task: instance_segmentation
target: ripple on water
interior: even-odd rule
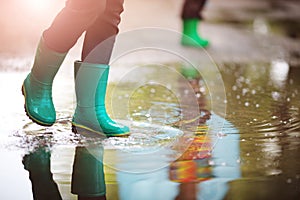
[[[298,111],[293,109],[288,109],[285,114],[281,113],[276,114],[276,113],[271,116],[270,116],[268,120],[258,121],[256,119],[252,121],[252,127],[259,133],[265,133],[271,135],[278,135],[276,136],[282,135],[283,131],[284,133],[291,132],[296,130],[300,130],[300,119],[298,113]]]
[[[169,126],[166,126],[141,122],[133,122],[130,127],[131,133],[127,138],[118,137],[112,137],[104,140],[104,147],[108,148],[112,148],[130,152],[139,153],[147,153],[157,151],[163,148],[170,148],[176,140],[179,137],[183,135],[183,131]]]

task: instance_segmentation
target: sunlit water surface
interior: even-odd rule
[[[20,86],[26,73],[5,72],[1,73],[0,84],[1,90],[5,97],[1,99],[1,125],[0,156],[2,161],[0,166],[1,182],[1,199],[33,199],[31,183],[24,159],[29,153],[33,153],[42,147],[49,152],[38,159],[48,157],[48,163],[51,155],[51,172],[63,199],[76,199],[76,195],[70,194],[75,148],[80,146],[95,145],[103,149],[104,155],[103,161],[108,199],[174,199],[178,194],[185,195],[190,192],[194,191],[194,195],[201,199],[297,199],[300,195],[300,117],[299,113],[300,105],[300,84],[299,80],[300,68],[293,68],[280,59],[269,63],[243,64],[227,63],[220,65],[226,89],[227,114],[224,118],[214,113],[205,123],[210,128],[207,134],[211,139],[212,147],[212,156],[209,163],[212,169],[212,178],[196,185],[197,190],[184,189],[180,184],[169,179],[169,164],[179,158],[191,143],[192,134],[198,124],[185,125],[179,104],[173,89],[164,88],[159,85],[147,85],[137,89],[134,93],[128,94],[125,89],[118,95],[121,102],[123,98],[130,98],[129,112],[120,110],[114,115],[124,119],[120,120],[131,127],[132,135],[124,138],[89,138],[71,132],[71,121],[74,108],[74,99],[72,77],[64,74],[57,78],[54,88],[54,99],[57,106],[58,118],[57,122],[53,127],[45,128],[32,123],[26,116],[23,109],[23,98],[20,91]],[[214,133],[214,128],[220,122],[223,128]],[[175,77],[171,85],[176,87],[180,84]],[[178,90],[183,96],[188,92]],[[111,113],[112,108],[108,104],[108,109]],[[110,87],[114,88],[113,81]]]

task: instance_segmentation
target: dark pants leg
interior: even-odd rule
[[[66,52],[73,47],[83,32],[87,31],[83,49],[83,60],[87,56],[92,49],[108,37],[116,35],[118,31],[118,25],[120,21],[120,14],[123,10],[123,0],[74,0],[67,0],[66,5],[56,17],[50,27],[43,32],[44,41],[49,48],[57,52]],[[98,59],[102,63],[108,62],[109,58],[106,58],[111,54],[113,43],[105,48],[104,58]]]
[[[111,54],[115,40],[115,38],[119,31],[118,26],[121,20],[120,15],[123,11],[123,4],[124,0],[108,0],[107,2],[105,12],[98,16],[98,17],[92,25],[87,29],[83,46],[82,55],[82,60],[91,63],[95,63],[108,64],[111,56]]]
[[[204,8],[206,1],[207,0],[185,0],[182,11],[181,16],[182,19],[203,19],[202,12],[203,8]]]

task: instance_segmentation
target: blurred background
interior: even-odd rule
[[[226,1],[218,0],[208,0],[203,13],[204,17],[201,29],[201,34],[210,40],[212,45],[208,50],[215,60],[221,60],[269,60],[277,57],[288,58],[291,62],[299,64],[299,45],[300,15],[299,11],[300,7],[299,1],[295,0],[230,0]],[[59,0],[29,0],[23,1],[13,0],[7,1],[1,0],[0,12],[1,16],[0,20],[1,32],[0,41],[1,45],[0,50],[0,67],[9,68],[19,68],[16,66],[9,66],[3,59],[13,56],[18,56],[18,59],[27,58],[32,59],[36,45],[43,30],[48,27],[55,16],[64,6],[65,1]],[[180,14],[183,1],[179,0],[125,0],[125,10],[122,15],[122,21],[120,25],[121,32],[144,27],[163,27],[181,32],[181,25]],[[80,50],[80,45],[74,48]]]

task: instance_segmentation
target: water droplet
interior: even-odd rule
[[[242,95],[244,96],[248,93],[249,89],[247,88],[243,88],[242,91]]]
[[[251,92],[254,96],[256,94],[256,90],[253,89]]]
[[[288,103],[289,101],[290,103],[290,98],[289,97],[286,99]]]
[[[246,156],[250,156],[250,153],[247,153]]]
[[[200,92],[205,93],[206,91],[205,87],[200,87]]]
[[[251,104],[249,102],[245,102],[245,106],[247,107]]]
[[[288,180],[287,178],[287,183],[290,183],[288,184],[292,183],[292,179],[290,177]]]
[[[233,87],[232,85],[232,90],[235,91],[237,90],[237,86],[235,84]]]
[[[237,79],[239,80],[237,81],[244,82],[245,78],[242,76],[241,76]]]
[[[279,92],[274,91],[273,93],[272,91],[272,98],[276,101],[278,101],[280,97],[281,96]]]
[[[256,117],[255,119],[254,117],[253,121],[257,121]]]
[[[237,94],[236,99],[240,99],[240,95],[238,95]]]

